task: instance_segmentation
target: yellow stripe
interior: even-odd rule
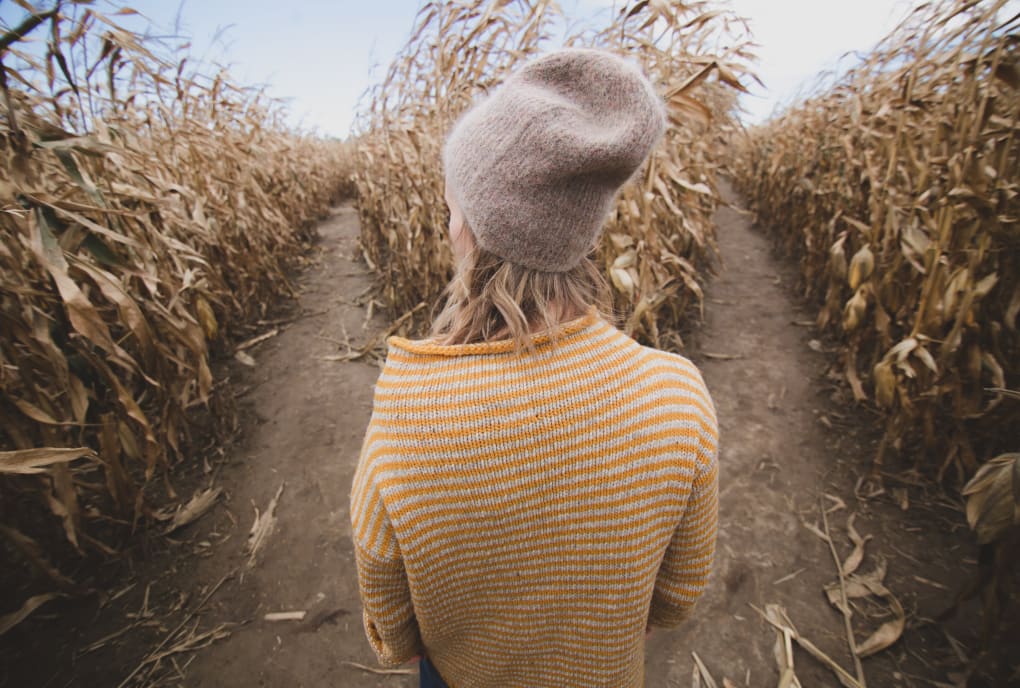
[[[625,532],[607,533],[605,527],[600,524],[590,526],[564,532],[556,531],[554,541],[562,547],[564,539],[580,546],[590,544],[624,546],[629,539],[639,539],[654,535],[665,537],[672,532],[672,529],[659,523],[636,531],[629,529]],[[491,550],[493,545],[491,535],[483,533],[472,537],[461,536],[456,541],[456,550],[460,556],[468,552]],[[434,534],[427,534],[422,537],[413,539],[413,542],[417,548],[427,547],[432,548],[450,540],[446,537],[439,537]],[[518,540],[505,534],[504,542],[508,544]],[[585,540],[580,536],[595,536]],[[529,534],[521,533],[526,538]]]
[[[641,414],[673,404],[680,406],[689,406],[691,401],[689,397],[678,395],[671,395],[646,401],[635,406],[631,406],[632,402],[647,398],[647,392],[640,390],[614,401],[612,409],[601,406],[592,407],[590,399],[579,400],[569,404],[556,406],[555,411],[563,420],[557,427],[573,426],[607,417],[617,424]],[[463,437],[466,432],[464,421],[485,419],[484,432],[488,434],[498,433],[501,442],[506,442],[517,436],[504,434],[521,426],[521,421],[513,419],[503,421],[486,414],[470,414],[458,415],[458,425],[448,428],[429,428],[429,437]],[[407,428],[408,424],[406,416],[394,415],[390,417],[380,415],[372,420],[372,428],[387,427]],[[587,413],[574,415],[574,411],[590,409]],[[626,415],[615,416],[614,410]],[[698,417],[699,424],[705,427],[705,423]],[[533,430],[525,436],[534,435]]]
[[[465,514],[462,498],[449,507],[437,509],[432,507],[440,502],[429,500],[413,501],[401,499],[389,507],[391,519],[399,521],[411,512],[415,512],[423,509],[427,511],[418,521],[449,516],[461,516]],[[580,500],[591,497],[590,493],[569,494],[556,497],[562,490],[555,486],[543,491],[527,493],[528,500],[514,503],[516,507],[522,511],[528,510],[528,505],[539,504],[545,507],[572,506],[576,510],[591,508],[589,504]],[[651,488],[639,494],[642,500],[658,497],[675,497],[667,503],[682,506],[689,490],[678,490],[675,485],[663,485],[661,478],[656,478],[628,484],[629,489],[631,485]],[[632,504],[635,498],[631,490],[612,495],[616,499],[609,499],[601,495],[596,505],[602,510]],[[501,512],[504,507],[500,505]]]
[[[480,488],[486,488],[506,482],[506,478],[497,475],[487,480],[471,483],[453,482],[449,479],[492,474],[496,469],[521,468],[531,463],[547,461],[560,457],[560,461],[545,463],[545,472],[531,475],[532,481],[525,481],[496,490],[485,491],[488,497],[504,497],[509,494],[527,489],[529,485],[549,482],[548,474],[556,470],[558,479],[580,478],[575,487],[601,487],[610,474],[615,480],[664,469],[683,470],[695,474],[698,468],[697,463],[683,460],[675,456],[677,449],[669,447],[653,447],[630,451],[611,461],[602,461],[597,465],[598,475],[590,475],[594,467],[581,464],[603,458],[603,448],[589,441],[588,448],[595,451],[575,452],[569,446],[532,455],[528,458],[505,462],[496,467],[447,466],[441,459],[428,462],[433,467],[448,468],[450,472],[437,474],[434,479],[447,479],[443,491],[459,490],[459,494],[447,495],[451,503],[464,498],[464,493]],[[372,464],[371,480],[380,490],[399,487],[401,496],[412,497],[435,493],[439,485],[421,483],[410,476],[399,476],[381,479],[377,476],[388,468],[379,458],[389,453],[386,448],[377,448],[369,458]],[[636,460],[660,457],[667,456],[648,464],[637,464]],[[495,457],[479,456],[478,461],[511,454],[511,452],[498,452]],[[609,473],[625,465],[631,465],[630,469]],[[560,468],[574,464],[574,468],[559,472]],[[663,438],[670,438],[680,433],[666,433]],[[415,463],[421,466],[423,461],[418,459]]]
[[[698,381],[686,375],[682,375],[675,367],[663,365],[647,367],[647,363],[640,359],[634,359],[626,367],[603,371],[612,377],[600,378],[601,385],[581,389],[571,388],[563,389],[567,381],[592,382],[592,377],[570,377],[542,383],[536,381],[528,384],[528,393],[521,403],[501,405],[500,411],[507,413],[533,406],[539,398],[545,404],[576,398],[578,392],[615,391],[609,382],[626,383],[625,387],[631,387],[639,382],[644,382],[658,375],[664,375],[670,378],[671,386],[698,395],[689,401],[707,415],[715,415],[709,411],[708,399],[700,399],[701,386]],[[475,393],[489,393],[481,399],[461,399],[439,403],[436,396],[447,388],[446,381],[438,376],[427,385],[419,384],[414,387],[420,391],[376,392],[374,402],[378,405],[390,401],[401,401],[404,405],[414,401],[425,402],[430,413],[456,411],[494,397],[507,399],[509,395],[493,392],[506,385],[502,380],[491,377],[474,376],[473,380],[481,378],[481,382],[473,386],[450,384],[450,391],[460,395]],[[559,389],[560,394],[547,397],[539,397],[540,393]]]
[[[692,440],[698,440],[698,433],[687,427],[668,428],[664,430],[648,431],[651,428],[661,427],[668,422],[677,422],[698,425],[706,433],[710,431],[694,414],[667,411],[651,417],[644,417],[627,424],[630,420],[639,418],[642,414],[638,411],[621,415],[621,425],[610,433],[593,435],[565,446],[563,450],[567,452],[599,446],[606,452],[620,451],[625,449],[618,446],[607,446],[608,442],[620,440],[645,442],[659,439],[682,438]],[[423,448],[432,456],[470,451],[471,463],[519,454],[515,447],[500,451],[476,452],[492,445],[492,441],[487,441],[482,437],[442,443],[438,442],[420,442],[420,434],[413,431],[399,432],[375,430],[373,434],[373,441],[398,443],[403,439],[418,439]],[[544,444],[556,444],[575,436],[576,432],[562,431],[558,434],[525,429],[517,434],[500,436],[500,443],[505,446],[524,440],[539,439]],[[462,470],[481,472],[482,468],[452,463],[446,457],[435,459],[416,457],[413,464],[417,467],[445,467],[456,468],[459,475]],[[515,462],[499,464],[503,466],[521,466],[531,463],[532,459],[528,458]],[[549,429],[562,429],[554,423]],[[633,435],[638,431],[647,431],[639,436]],[[427,436],[430,441],[434,438],[430,431]]]
[[[517,563],[519,566],[522,559],[535,563],[546,561],[541,555],[559,555],[562,551],[562,546],[558,543],[535,542],[533,538],[523,538],[512,541],[503,541],[483,547],[472,549],[476,553],[468,557],[464,551],[458,551],[456,561],[460,568],[454,566],[451,570],[455,571],[463,569],[469,570],[504,562]],[[645,559],[658,562],[663,554],[658,550],[666,548],[664,543],[659,543],[659,549],[652,548],[649,542],[636,540],[613,549],[611,553],[629,561],[637,568],[646,565]],[[428,556],[418,556],[415,560],[423,563],[435,561],[436,557]],[[647,540],[660,540],[665,536],[653,530]],[[409,538],[408,543],[416,543],[415,538]],[[451,562],[443,561],[446,566],[452,566]],[[512,545],[515,549],[509,550]]]
[[[693,467],[671,457],[653,463],[633,465],[628,469],[612,473],[614,479],[633,477],[660,469],[684,469],[693,472]],[[569,478],[583,478],[571,484],[576,487],[599,487],[604,486],[608,473],[591,476],[591,467],[584,466],[556,474],[560,479]],[[385,489],[393,485],[400,488],[401,496],[413,497],[435,493],[437,486],[425,486],[409,483],[405,484],[406,478],[398,477],[381,481],[379,485]],[[515,492],[528,489],[533,484],[548,483],[548,477],[540,474],[531,481],[525,481],[499,489],[485,491],[486,497],[495,498],[505,497]],[[646,459],[660,455],[667,450],[657,447],[635,452],[628,457],[619,458],[610,463],[603,464],[600,468],[618,468],[640,459]],[[454,503],[467,497],[478,483],[463,485],[443,485],[444,490],[461,488],[459,494],[441,495],[436,498]],[[571,464],[593,459],[601,455],[595,453],[575,455],[572,461],[565,462]],[[483,484],[489,486],[506,482],[497,477]]]

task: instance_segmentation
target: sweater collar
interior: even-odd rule
[[[387,339],[388,346],[412,353],[436,356],[455,356],[497,354],[511,353],[515,351],[515,342],[511,339],[504,339],[488,342],[449,345],[437,344],[433,339],[413,340],[397,336],[392,336]],[[595,306],[591,306],[586,314],[563,324],[560,330],[560,339],[571,336],[593,327],[602,320]],[[540,349],[550,343],[550,335],[546,332],[539,332],[532,337],[536,349]]]

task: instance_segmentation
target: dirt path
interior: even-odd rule
[[[245,558],[241,550],[256,506],[263,511],[282,484],[276,515],[278,523],[252,568],[212,600],[209,622],[241,622],[226,639],[201,652],[186,673],[188,686],[301,686],[376,685],[338,662],[345,660],[375,665],[374,657],[363,636],[348,513],[348,498],[358,455],[371,410],[372,388],[380,370],[374,360],[336,361],[345,351],[345,333],[355,347],[368,341],[386,327],[382,317],[366,323],[366,309],[354,301],[372,285],[365,266],[357,260],[357,212],[348,205],[320,226],[320,262],[301,279],[300,311],[310,314],[254,352],[258,362],[258,387],[251,396],[251,406],[259,424],[252,430],[242,459],[245,467],[226,479],[239,520],[232,548],[222,550],[202,565],[210,582]],[[307,611],[304,622],[265,622],[267,612]],[[385,678],[378,685],[393,685],[394,680]]]
[[[251,352],[258,365],[248,374],[250,415],[257,420],[227,460],[217,480],[228,500],[177,536],[182,542],[141,567],[138,584],[97,615],[97,623],[77,637],[78,660],[45,683],[49,685],[116,685],[136,667],[146,676],[145,656],[181,646],[181,634],[160,647],[158,643],[182,622],[196,646],[219,628],[222,636],[196,652],[183,651],[162,660],[162,685],[238,687],[416,686],[417,675],[374,674],[353,664],[376,666],[363,634],[349,534],[348,493],[379,367],[372,361],[337,361],[345,331],[356,345],[367,341],[385,327],[378,317],[366,325],[366,310],[353,302],[371,283],[356,255],[357,217],[347,206],[321,225],[321,259],[301,277],[300,317]],[[959,663],[941,632],[926,622],[970,573],[968,539],[949,532],[963,527],[960,513],[921,500],[923,487],[862,501],[853,497],[854,474],[866,468],[874,442],[868,416],[852,411],[840,388],[826,376],[827,359],[811,328],[796,323],[811,319],[792,296],[795,277],[741,213],[724,207],[717,216],[724,268],[707,291],[706,322],[689,335],[690,356],[701,366],[722,421],[721,528],[715,577],[694,619],[678,630],[653,634],[648,647],[647,686],[690,686],[695,651],[721,686],[724,677],[741,686],[775,685],[779,677],[773,652],[774,634],[750,605],[782,604],[801,632],[853,673],[842,618],[825,600],[822,586],[837,579],[829,548],[802,523],[820,524],[818,503],[826,492],[842,502],[826,498],[833,534],[841,559],[851,552],[844,525],[852,512],[861,535],[868,538],[862,572],[885,560],[889,573],[885,581],[909,614],[905,639],[863,664],[871,685],[921,685],[911,675],[943,680]],[[257,509],[263,514],[281,486],[275,526],[250,569],[246,567],[245,543]],[[140,608],[157,620],[141,634],[125,634],[84,655],[80,648],[117,630]],[[798,650],[796,670],[804,686],[838,685],[830,672]],[[857,613],[858,641],[888,619],[883,605],[864,603]],[[266,621],[267,612],[307,611],[304,621]],[[940,518],[947,527],[919,526]],[[905,512],[896,505],[905,497],[912,506]]]

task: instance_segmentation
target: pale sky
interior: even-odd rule
[[[244,84],[267,83],[271,94],[288,100],[292,123],[344,138],[349,132],[359,94],[380,79],[387,65],[408,37],[420,0],[246,0],[185,0],[182,6],[174,0],[139,0],[123,3],[141,12],[154,23],[156,33],[171,33],[179,12],[181,33],[193,38],[192,52],[197,56],[230,64],[234,80]],[[900,20],[912,4],[906,0],[729,0],[731,7],[750,21],[760,59],[757,72],[767,89],[751,86],[754,95],[742,98],[749,124],[764,120],[777,104],[790,101],[797,89],[823,69],[832,68],[843,53],[868,50]],[[614,6],[613,0],[559,0],[568,17],[600,7]],[[1,3],[0,18],[8,25],[22,14],[12,3]],[[130,28],[142,29],[145,22],[124,17]],[[98,5],[99,10],[109,10],[110,0]]]

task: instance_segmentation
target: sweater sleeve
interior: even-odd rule
[[[377,484],[376,474],[368,460],[370,443],[367,437],[355,477],[351,500],[351,514],[355,555],[365,630],[370,644],[383,665],[393,666],[401,664],[423,650],[401,552]]]
[[[701,468],[692,485],[686,508],[667,548],[657,576],[647,625],[667,628],[676,626],[686,619],[705,590],[714,559],[718,518],[718,468],[716,443],[714,437],[709,445],[701,444]]]

